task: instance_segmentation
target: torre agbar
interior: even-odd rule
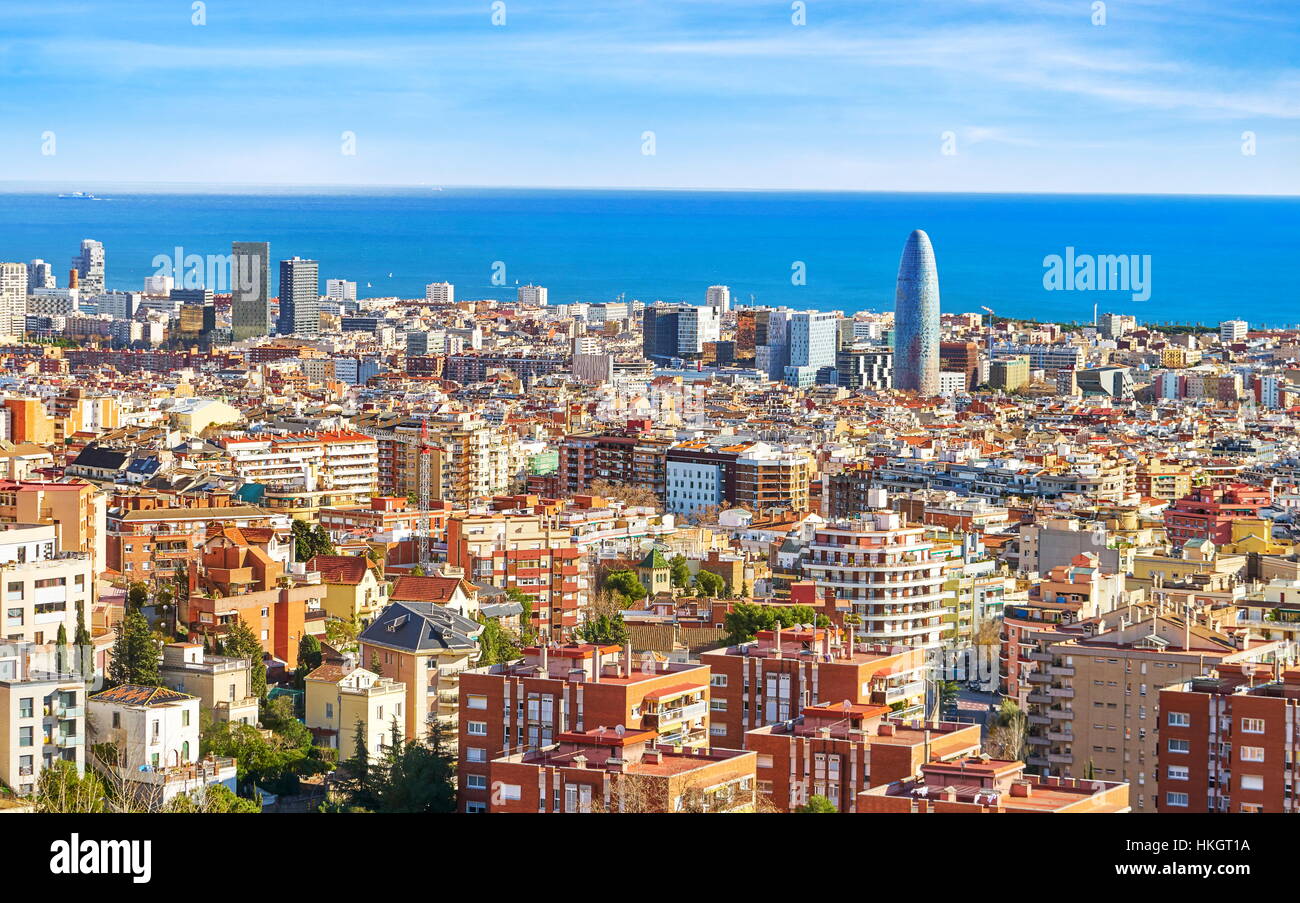
[[[829,522],[816,528],[804,567],[805,575],[819,586],[832,589],[838,601],[847,601],[859,620],[854,630],[857,640],[869,644],[939,646],[943,608],[943,564],[930,556],[933,544],[925,540],[924,527],[903,527],[899,513],[888,511],[873,511],[859,518]]]
[[[939,393],[940,347],[940,300],[936,260],[927,232],[916,230],[909,235],[901,257],[896,290],[893,388],[931,395]]]

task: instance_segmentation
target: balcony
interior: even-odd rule
[[[1074,714],[1071,709],[1059,708],[1049,708],[1047,711],[1047,717],[1052,720],[1073,720]]]
[[[1050,687],[1047,691],[1050,696],[1058,698],[1073,699],[1075,695],[1074,690],[1068,687]]]
[[[644,712],[644,717],[651,720],[661,730],[665,725],[704,717],[708,711],[708,704],[705,700],[685,705],[668,708],[655,712]]]

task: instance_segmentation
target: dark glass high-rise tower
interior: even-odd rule
[[[269,284],[269,242],[233,242],[232,247],[231,269],[232,319],[232,338],[237,341],[269,334],[271,326]]]
[[[895,334],[893,370],[893,384],[895,388],[926,394],[939,393],[940,301],[937,268],[930,239],[923,230],[915,230],[909,235],[901,258],[896,289]]]

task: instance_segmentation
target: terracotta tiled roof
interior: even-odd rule
[[[88,697],[92,700],[118,703],[136,706],[151,706],[192,699],[197,697],[160,687],[125,684]]]
[[[466,595],[473,595],[476,591],[474,587],[459,577],[445,576],[402,576],[397,578],[390,598],[395,601],[412,601],[444,604],[450,600],[458,587],[462,587]]]
[[[364,556],[326,555],[316,555],[307,564],[308,571],[314,570],[320,573],[322,582],[329,584],[337,584],[358,585],[364,578],[368,570],[374,567],[374,563]]]

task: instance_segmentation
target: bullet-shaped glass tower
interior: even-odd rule
[[[909,235],[901,258],[897,282],[896,296],[893,383],[895,388],[936,395],[939,391],[940,303],[936,262],[929,237],[923,230],[915,230]]]

